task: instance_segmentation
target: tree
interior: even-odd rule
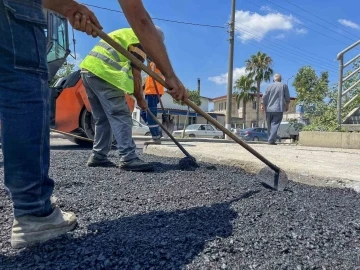
[[[253,79],[246,76],[241,76],[235,83],[234,89],[236,89],[239,91],[234,92],[233,95],[235,97],[237,106],[238,108],[241,101],[243,102],[243,114],[242,112],[243,118],[243,127],[246,128],[246,105],[249,101],[253,101],[254,100],[254,96],[256,93],[257,89],[254,85],[255,81]]]
[[[262,81],[269,82],[271,77],[273,73],[273,71],[271,67],[273,63],[273,62],[272,58],[265,53],[261,53],[260,51],[255,55],[251,55],[249,59],[245,61],[246,65],[246,71],[249,71],[248,76],[253,79],[255,80],[257,89],[257,96],[256,100],[257,104],[257,116],[256,118],[257,126],[259,126],[260,100],[260,88]]]
[[[198,106],[202,105],[201,104],[201,99],[199,91],[195,90],[190,90],[187,88],[186,88],[188,95],[189,100],[190,100],[195,104]],[[187,112],[186,117],[182,134],[182,139],[185,135],[185,130],[187,123],[190,110],[190,108],[191,107],[187,106]],[[184,102],[173,99],[173,103],[175,104],[179,104],[183,106],[187,105]]]
[[[337,92],[336,85],[330,88],[328,84],[329,82],[327,71],[320,73],[320,76],[317,76],[315,70],[309,66],[305,66],[300,68],[293,82],[293,85],[296,90],[297,96],[297,104],[303,105],[305,113],[305,118],[309,119],[311,125],[304,127],[304,130],[333,131],[339,130],[336,119],[337,105]]]
[[[75,64],[73,63],[65,62],[60,68],[54,77],[49,84],[51,86],[53,86],[56,81],[60,78],[64,77],[68,75],[74,71]]]

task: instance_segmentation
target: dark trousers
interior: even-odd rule
[[[277,137],[277,132],[278,130],[283,117],[283,113],[281,112],[267,112],[266,115],[267,125],[268,137],[268,141],[269,143],[273,143],[276,141]]]
[[[142,110],[141,112],[141,116],[144,121],[148,126],[152,135],[153,140],[158,140],[161,138],[159,126],[147,112],[147,111]],[[145,98],[148,104],[148,107],[152,113],[156,116],[157,116],[158,108],[157,110],[157,105],[159,102],[157,95],[146,95]]]

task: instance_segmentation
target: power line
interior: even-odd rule
[[[250,41],[247,42],[250,42],[255,45],[257,46],[261,46],[269,49],[274,51],[278,53],[277,55],[283,58],[288,60],[299,64],[304,65],[303,59],[295,58],[293,58],[291,59],[284,56],[284,52],[282,51],[275,50],[275,49],[269,46],[263,45],[265,44],[260,44],[256,42]],[[309,64],[313,66],[317,66],[317,67],[322,69],[329,70],[329,68],[322,66],[321,66],[318,64],[306,63],[305,61],[305,64]],[[334,70],[330,70],[329,73],[334,74],[335,74],[335,72]],[[297,60],[299,60],[303,62],[294,61]],[[241,30],[237,28],[236,28],[234,29]],[[251,32],[250,34],[252,35]]]
[[[303,51],[310,54],[315,56],[316,57],[320,59],[325,59],[323,60],[317,60],[323,62],[325,64],[329,65],[329,63],[325,63],[325,61],[333,63],[333,61],[321,56],[319,56],[316,54],[301,48],[294,46],[288,42],[282,41],[283,44],[287,44],[287,45],[296,49],[300,51]],[[256,32],[261,33],[261,32],[244,24],[240,23],[237,23],[243,26]],[[285,47],[286,49],[291,50],[289,49]],[[274,39],[273,37],[272,39]]]
[[[280,16],[291,22],[299,25],[313,31],[318,33],[326,37],[336,41],[340,43],[347,45],[345,46],[349,45],[337,39],[322,33],[323,32],[320,32],[316,30],[309,27],[303,25],[297,22],[289,20],[290,19],[286,17],[281,14],[277,14]],[[247,0],[243,0],[251,4],[260,8],[262,7],[258,5]]]
[[[291,54],[295,53],[297,53],[298,57],[299,57],[303,58],[301,60],[304,58],[308,58],[307,62],[317,63],[313,65],[316,65],[322,68],[331,70],[332,72],[336,72],[337,70],[336,68],[331,66],[328,64],[315,59],[311,59],[310,56],[307,56],[293,50],[292,49],[293,53],[290,52],[291,56],[291,57],[295,57]],[[238,28],[235,29],[244,32],[246,32],[247,35],[250,35],[254,37],[255,38],[260,38],[260,36],[259,35],[255,35],[252,33],[242,29]],[[289,50],[288,48],[281,46],[273,42],[270,43],[274,44],[275,44],[278,49],[283,50],[281,53],[285,53],[284,52],[284,48],[286,52]],[[270,42],[268,40],[269,44]]]
[[[224,26],[214,25],[204,24],[189,22],[172,20],[161,18],[152,17],[153,20],[156,20],[170,22],[174,23],[191,25],[196,26],[206,27],[215,28],[226,29],[226,27]],[[88,4],[83,3],[84,5],[96,8],[110,11],[124,14],[124,12],[118,10],[102,7],[94,5]]]
[[[340,29],[345,32],[353,36],[357,39],[359,39],[359,37],[358,37],[352,33],[348,31],[341,27],[341,29],[339,26],[332,23],[314,14],[309,11],[304,9],[305,8],[302,8],[295,4],[290,1],[286,0],[283,0],[286,2],[292,5],[309,14],[329,24]]]
[[[298,14],[298,13],[293,12],[290,10],[269,0],[265,0],[267,1],[278,7],[279,7],[296,15],[307,20],[316,24],[328,30],[333,32],[346,38],[352,41],[356,41],[354,39],[350,38],[349,37],[337,32],[330,28],[322,25],[314,21],[303,16]]]

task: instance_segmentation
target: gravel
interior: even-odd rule
[[[76,230],[56,239],[30,249],[12,250],[9,243],[12,218],[10,202],[0,182],[0,264],[2,269],[220,269],[360,269],[360,194],[348,189],[313,187],[291,182],[285,192],[277,192],[266,189],[251,176],[236,168],[199,163],[201,167],[193,171],[180,171],[179,159],[154,157],[149,155],[141,155],[144,160],[155,162],[157,171],[150,173],[123,172],[116,168],[88,168],[85,164],[91,151],[58,149],[51,152],[51,175],[56,181],[55,195],[58,203],[64,210],[74,211],[78,215],[79,224]],[[117,163],[116,152],[111,152],[111,159]],[[3,178],[3,168],[0,155],[0,174]]]

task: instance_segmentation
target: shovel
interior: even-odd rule
[[[278,191],[283,191],[286,187],[289,181],[286,173],[259,153],[238,137],[232,133],[209,115],[200,108],[190,100],[184,100],[185,105],[186,104],[212,124],[217,128],[224,132],[227,135],[268,166],[270,168],[265,168],[260,171],[257,176],[260,182],[265,186]],[[116,50],[127,58],[139,68],[145,72],[166,88],[169,89],[169,88],[165,81],[159,76],[124,48],[118,43],[105,33],[94,25],[92,25],[93,29],[97,32],[99,36]]]

